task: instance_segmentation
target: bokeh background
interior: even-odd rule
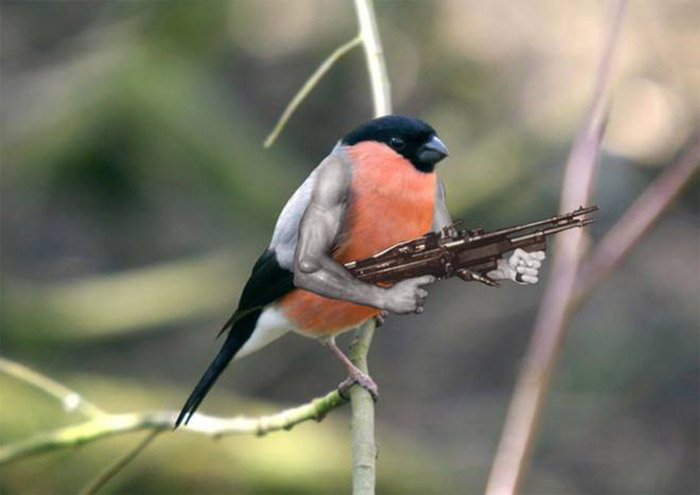
[[[313,92],[270,151],[260,145],[286,103],[325,56],[356,33],[353,5],[348,0],[187,1],[3,1],[1,15],[2,199],[2,354],[62,381],[110,411],[178,409],[220,345],[213,337],[232,309],[252,263],[265,247],[284,201],[343,134],[372,115],[362,50],[344,57]],[[606,1],[381,1],[376,5],[397,111],[431,121],[452,152],[441,168],[451,213],[471,226],[494,228],[547,216],[556,210],[563,163],[589,97],[607,17]],[[523,492],[530,494],[698,494],[698,190],[696,181],[572,322]],[[376,335],[369,362],[383,396],[377,409],[380,492],[426,494],[478,493],[483,489],[515,379],[541,295],[541,287],[495,289],[451,280],[434,286],[424,315],[392,318]],[[636,0],[630,4],[615,65],[612,107],[594,197],[602,209],[591,235],[598,239],[672,158],[697,124],[700,95],[700,7],[697,2]],[[105,493],[348,493],[350,481],[348,408],[324,420],[263,438],[230,437],[217,441],[182,433],[164,435],[104,488]],[[291,335],[229,368],[203,406],[205,412],[227,416],[268,412],[326,393],[344,377],[340,364],[315,342]],[[139,437],[131,435],[18,462],[0,470],[1,493],[74,493]],[[1,376],[0,440],[4,443],[81,420],[38,391]]]

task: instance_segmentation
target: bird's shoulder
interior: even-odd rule
[[[300,222],[313,196],[332,194],[327,188],[337,187],[346,188],[351,178],[351,168],[343,146],[338,145],[333,150],[310,174],[292,195],[283,208],[277,220],[270,244],[269,249],[275,252],[279,263],[284,268],[292,271]]]

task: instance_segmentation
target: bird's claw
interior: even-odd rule
[[[368,375],[359,371],[357,374],[352,373],[338,385],[338,391],[342,397],[349,400],[349,390],[355,385],[359,385],[370,393],[375,404],[379,399],[378,387],[372,378]]]

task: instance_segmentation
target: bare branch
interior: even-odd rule
[[[506,420],[486,489],[488,495],[510,495],[518,493],[527,465],[551,375],[556,365],[564,332],[570,316],[569,305],[575,293],[576,274],[584,249],[584,233],[580,230],[564,233],[557,238],[556,255],[553,261],[551,274],[535,324],[532,336],[507,414]],[[615,0],[612,5],[613,20],[607,34],[598,68],[592,101],[585,120],[572,147],[566,167],[562,188],[560,211],[587,204],[591,189],[600,142],[603,133],[607,110],[606,90],[609,83],[612,58],[624,15],[626,0]]]
[[[673,201],[698,170],[700,166],[700,131],[696,131],[684,151],[675,161],[670,164],[634,202],[616,224],[597,245],[592,253],[582,265],[578,274],[576,299],[580,300],[585,298],[607,277]]]
[[[374,403],[369,391],[355,385],[351,391],[352,417],[353,483],[353,495],[374,495],[376,483],[376,460],[377,452],[375,438],[375,424]],[[365,52],[370,81],[374,111],[374,116],[378,117],[392,113],[391,96],[385,61],[372,0],[355,0],[355,4],[359,26],[360,36]],[[351,350],[351,359],[362,371],[367,372],[367,358],[376,323],[372,320],[358,328]]]
[[[90,411],[90,420],[80,424],[58,429],[0,448],[0,465],[33,455],[78,446],[112,436],[145,430],[152,433],[140,444],[103,473],[86,489],[85,493],[94,493],[149,444],[158,433],[172,429],[177,413],[173,411],[161,411],[119,414],[109,414],[82,400],[78,395],[47,378],[26,369],[23,378],[65,401],[65,392],[79,398],[78,403]],[[294,111],[323,76],[339,58],[361,43],[365,50],[372,91],[375,117],[391,113],[390,88],[375,16],[372,0],[355,0],[360,33],[357,37],[337,49],[327,58],[293,98],[265,143],[266,148],[272,144]],[[255,418],[216,418],[199,413],[194,415],[188,425],[181,427],[181,431],[197,433],[215,437],[233,434],[250,434],[263,435],[270,432],[290,429],[300,423],[313,419],[319,421],[330,411],[348,402],[336,390],[305,404],[272,415]],[[355,385],[350,392],[353,410],[352,428],[353,442],[353,495],[373,495],[375,491],[375,474],[376,447],[374,437],[374,404],[369,392]],[[375,328],[374,320],[358,328],[351,350],[351,359],[362,370],[367,371],[367,356]],[[24,367],[13,368],[14,363],[4,360],[7,369],[16,370]],[[26,377],[33,376],[35,381]]]
[[[392,110],[390,84],[387,73],[383,50],[376,21],[373,0],[354,0],[360,28],[360,34],[365,52],[373,100],[375,117],[391,114]]]
[[[375,442],[374,407],[374,402],[369,392],[363,388],[356,386],[350,390],[352,413],[351,427],[352,431],[353,487],[353,495],[375,494],[376,462],[377,451]],[[358,330],[350,349],[350,358],[356,366],[364,372],[368,374],[367,356],[375,328],[375,324],[372,319]]]
[[[119,414],[101,414],[86,422],[39,434],[31,438],[0,448],[0,466],[25,457],[78,446],[108,437],[139,431],[161,431],[172,430],[177,415],[177,411],[154,411]],[[281,411],[275,414],[252,418],[248,417],[221,418],[196,413],[188,424],[180,427],[177,431],[192,432],[216,438],[227,435],[244,434],[264,435],[275,431],[288,430],[300,423],[311,420],[320,421],[328,412],[348,402],[335,390],[322,397],[305,404]]]
[[[340,58],[363,42],[359,35],[339,47],[330,54],[307,80],[304,84],[291,100],[283,112],[275,126],[264,142],[264,148],[269,148],[274,143],[289,119],[296,110],[321,79]]]
[[[49,395],[60,401],[64,409],[68,412],[78,411],[87,417],[93,418],[105,414],[103,410],[86,400],[78,393],[53,380],[48,377],[36,372],[25,366],[7,359],[0,357],[0,371],[25,382],[43,391]]]
[[[93,495],[120,471],[127,465],[151,443],[161,431],[152,431],[145,436],[135,447],[131,449],[124,455],[120,457],[111,465],[93,480],[85,489],[80,492],[80,495]]]

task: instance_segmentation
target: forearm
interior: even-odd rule
[[[305,270],[297,268],[295,272],[294,283],[296,287],[333,299],[343,300],[367,306],[375,307],[382,310],[386,309],[384,302],[386,289],[362,282],[356,279],[340,265],[331,259],[321,261],[315,269]]]

